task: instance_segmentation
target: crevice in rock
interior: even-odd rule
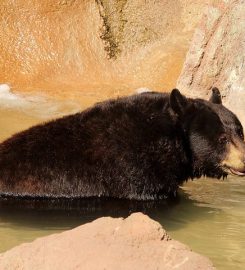
[[[127,0],[114,1],[113,6],[110,0],[95,0],[98,6],[100,17],[102,18],[103,24],[100,37],[104,42],[105,46],[104,48],[107,53],[109,59],[116,59],[121,52],[122,51],[121,46],[123,42],[123,34],[125,23],[128,21],[124,19],[123,10],[127,2]]]

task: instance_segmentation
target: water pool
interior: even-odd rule
[[[160,222],[172,237],[190,246],[193,250],[209,257],[218,269],[228,270],[232,269],[243,270],[245,263],[244,253],[245,247],[245,181],[241,178],[231,177],[226,180],[221,181],[210,179],[200,179],[186,184],[183,188],[184,192],[180,192],[180,201],[173,203],[166,203],[165,201],[153,202],[138,202],[123,200],[101,199],[95,199],[75,201],[24,201],[18,202],[4,199],[0,200],[0,252],[7,250],[21,243],[31,241],[38,237],[66,230],[93,220],[101,216],[125,217],[134,212],[141,211],[147,214],[154,219]]]

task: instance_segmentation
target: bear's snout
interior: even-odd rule
[[[228,144],[226,152],[225,158],[222,163],[222,166],[227,173],[240,176],[245,176],[245,142],[241,140],[235,139],[234,139],[232,143]]]

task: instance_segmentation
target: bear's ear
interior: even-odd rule
[[[212,95],[209,100],[211,102],[217,104],[222,104],[222,100],[220,92],[218,88],[214,87],[213,89],[212,87]]]
[[[178,89],[173,89],[171,93],[170,94],[170,105],[174,112],[181,116],[182,115],[183,115],[186,108],[188,104],[188,102],[187,98],[183,95],[182,95]]]

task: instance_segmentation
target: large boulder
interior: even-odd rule
[[[195,27],[200,18],[204,6],[208,3],[218,2],[214,0],[183,0],[171,1],[163,0],[153,1],[131,0],[85,0],[81,1],[69,0],[2,0],[0,7],[0,35],[0,83],[9,83],[16,90],[47,91],[51,94],[65,95],[70,98],[77,95],[83,91],[92,92],[94,96],[101,95],[105,98],[113,95],[124,94],[135,88],[143,86],[158,90],[168,89],[174,86],[181,69]]]
[[[23,244],[8,251],[0,255],[0,269],[9,270],[46,270],[50,269],[55,270],[71,270],[75,269],[92,270],[128,270],[157,270],[168,270],[172,269],[191,270],[205,270],[214,269],[211,262],[206,258],[193,252],[186,246],[174,240],[171,240],[160,224],[152,220],[148,217],[140,213],[136,213],[125,219],[119,218],[114,219],[109,217],[100,218],[91,223],[86,224],[69,231],[40,238],[29,244]]]
[[[180,76],[178,80],[177,87],[190,96],[201,97],[207,98],[213,85],[221,89],[226,105],[236,113],[242,121],[243,125],[245,124],[245,45],[245,0],[237,0],[235,1],[227,1],[226,5],[214,6],[207,7],[200,24],[196,30]]]

